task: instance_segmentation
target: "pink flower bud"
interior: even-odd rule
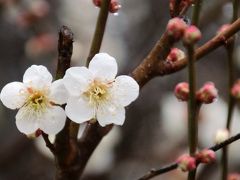
[[[177,40],[178,40],[183,37],[184,32],[187,27],[186,23],[181,19],[177,17],[174,18],[170,20],[169,21],[167,27],[167,31],[168,35],[172,36],[173,37]]]
[[[118,11],[121,7],[121,5],[119,4],[120,3],[114,0],[112,0],[110,4],[109,11],[109,12],[113,13],[117,13]]]
[[[216,160],[216,156],[214,151],[209,149],[205,149],[196,154],[196,157],[199,162],[208,164],[214,162]]]
[[[121,6],[117,0],[111,0],[109,8],[109,12],[112,13],[117,13],[118,11],[121,7]],[[92,1],[95,6],[97,7],[101,7],[102,0],[94,0]]]
[[[195,158],[190,156],[186,154],[185,154],[181,156],[177,159],[178,166],[181,170],[185,172],[187,171],[191,171],[195,169],[196,167],[196,160]]]
[[[238,99],[240,99],[240,80],[236,81],[236,82],[233,86],[231,90],[231,92],[232,96]]]
[[[27,135],[28,138],[33,139],[39,137],[41,134],[42,136],[43,131],[39,129],[37,129],[34,133],[30,134]]]
[[[174,91],[175,95],[177,98],[178,99],[182,101],[187,101],[189,96],[189,84],[185,82],[180,82],[182,83],[178,83],[176,86]]]
[[[92,1],[95,6],[100,7],[101,7],[101,4],[102,0],[94,0]]]
[[[198,41],[200,40],[202,35],[200,31],[197,27],[192,25],[193,26],[190,26],[185,30],[183,40],[185,44],[189,45],[194,44]]]
[[[219,144],[228,139],[230,135],[228,130],[226,129],[220,129],[216,132],[215,139],[215,143],[218,144]]]
[[[181,50],[177,48],[172,48],[167,58],[167,61],[170,62],[175,62],[180,60],[184,58],[185,57],[185,53]]]
[[[47,1],[43,0],[39,0],[37,1],[33,1],[31,4],[30,10],[32,13],[34,15],[39,18],[43,18],[44,17],[49,13],[50,7],[49,3]]]
[[[217,89],[215,87],[214,83],[210,82],[206,82],[208,83],[205,83],[203,87],[198,91],[196,95],[198,97],[196,97],[198,101],[202,103],[209,104],[213,102],[217,97],[218,93]]]
[[[238,173],[231,173],[233,174],[229,174],[227,180],[240,180],[240,174]]]

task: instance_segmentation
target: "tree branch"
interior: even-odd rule
[[[231,37],[235,34],[240,30],[240,18],[239,18],[232,24],[231,24],[229,28],[221,34],[217,35],[213,38],[197,49],[195,53],[196,60],[198,60],[204,56],[208,54],[219,47],[223,45],[225,45],[227,39]],[[187,58],[182,58],[184,59],[177,61],[179,62],[173,63],[171,64],[165,61],[161,61],[158,63],[158,67],[156,67],[154,68],[158,71],[156,75],[162,76],[174,73],[186,67],[187,63]],[[148,67],[143,67],[146,68]]]
[[[171,164],[162,168],[155,170],[156,169],[151,170],[143,176],[138,179],[139,180],[147,180],[157,176],[168,172],[173,170],[177,169],[178,165],[175,161],[174,163]],[[237,134],[219,144],[213,146],[207,149],[209,149],[215,151],[215,152],[232,143],[240,139],[240,133]]]

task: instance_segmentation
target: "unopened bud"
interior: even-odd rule
[[[94,0],[92,1],[95,6],[100,7],[101,7],[101,4],[102,0]]]
[[[190,45],[194,44],[200,40],[202,36],[201,32],[200,31],[196,26],[192,25],[192,26],[187,27],[184,33],[183,41],[186,45]]]
[[[29,139],[33,139],[39,137],[41,134],[42,136],[42,130],[38,129],[34,132],[35,133],[29,134],[27,136]]]
[[[232,96],[238,99],[240,99],[240,80],[236,81],[236,82],[233,86],[231,90],[231,92]]]
[[[238,173],[231,173],[233,174],[229,174],[227,180],[240,180],[240,174]]]
[[[199,162],[208,164],[214,162],[216,160],[216,156],[214,151],[209,149],[205,149],[196,154],[196,157]]]
[[[181,39],[183,35],[185,30],[187,27],[186,23],[181,19],[177,17],[174,18],[170,20],[169,21],[167,27],[167,31],[168,35],[173,37],[177,40]]]
[[[223,142],[228,139],[230,135],[229,136],[229,131],[226,129],[219,129],[216,134],[215,137],[215,143],[218,144],[222,143]]]
[[[111,0],[113,1],[110,3],[109,12],[113,13],[117,13],[118,11],[121,7],[121,4],[120,6],[119,2]]]
[[[109,12],[112,13],[117,13],[118,11],[121,7],[121,6],[117,0],[111,0],[109,7]],[[102,1],[103,0],[94,0],[92,1],[95,6],[97,7],[101,7]]]
[[[181,156],[177,159],[178,166],[181,170],[185,172],[187,171],[191,171],[195,169],[196,167],[196,160],[195,158],[190,156],[186,154],[185,154]]]
[[[180,60],[184,58],[185,57],[185,53],[181,50],[177,48],[172,48],[168,56],[167,57],[167,61],[170,62],[175,62]]]
[[[205,83],[203,87],[198,91],[196,95],[198,97],[196,97],[198,101],[202,103],[209,104],[211,103],[217,98],[218,92],[214,84],[215,83],[210,82],[206,82],[208,83]]]
[[[178,83],[175,88],[174,92],[176,97],[178,98],[176,99],[183,101],[187,101],[189,96],[189,84],[186,82],[180,82],[182,83]]]

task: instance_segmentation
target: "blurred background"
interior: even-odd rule
[[[141,94],[137,101],[130,105],[127,109],[127,117],[123,127],[115,127],[107,137],[105,137],[90,161],[84,175],[85,180],[132,180],[137,178],[153,167],[157,168],[172,162],[181,154],[188,151],[187,147],[186,112],[186,104],[177,101],[173,94],[173,90],[176,83],[187,80],[186,69],[174,74],[163,77],[155,78],[142,89]],[[23,73],[31,64],[43,64],[54,74],[56,68],[58,31],[63,24],[70,27],[74,34],[74,44],[72,66],[84,65],[88,54],[99,9],[94,6],[91,0],[0,0],[0,88],[9,82],[22,80]],[[120,67],[119,74],[129,74],[143,59],[148,53],[164,31],[170,17],[168,6],[169,1],[161,0],[135,0],[127,1],[120,1],[122,8],[117,15],[110,14],[101,52],[106,52],[115,57]],[[54,160],[44,145],[41,138],[33,140],[28,139],[17,130],[15,123],[15,112],[8,110],[1,103],[0,108],[0,180],[16,180],[20,179],[27,180],[49,180],[54,178]],[[224,48],[219,48],[197,63],[197,83],[199,88],[207,81],[213,81],[218,89],[220,95],[217,101],[210,105],[203,106],[199,123],[199,149],[203,148],[214,144],[214,135],[217,129],[224,128],[227,115],[226,95],[227,91],[227,55]],[[215,35],[220,26],[230,22],[232,14],[232,5],[230,0],[204,1],[201,19],[201,27],[203,37],[198,45],[202,44]],[[215,164],[208,166],[200,166],[198,173],[199,179],[208,180],[219,179],[220,168],[219,159]],[[237,172],[240,168],[240,143],[236,142],[230,149],[230,172]],[[186,174],[176,170],[154,179],[156,180],[177,180],[185,179]],[[235,57],[236,63],[236,78],[239,77],[240,57],[239,35],[237,36]],[[232,135],[240,131],[240,112],[235,109]],[[175,45],[184,50],[181,43]],[[80,131],[85,128],[82,124]]]

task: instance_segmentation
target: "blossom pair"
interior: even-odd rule
[[[48,72],[47,68],[41,65],[33,65],[26,70],[23,77],[23,82],[12,82],[4,86],[1,92],[1,100],[4,105],[11,109],[19,109],[16,116],[16,123],[17,127],[22,133],[31,134],[40,129],[48,134],[56,134],[64,127],[66,116],[76,123],[82,123],[93,119],[97,119],[99,124],[103,126],[110,124],[123,125],[125,118],[125,107],[137,98],[139,93],[139,87],[136,81],[129,76],[124,75],[116,77],[118,68],[115,59],[106,53],[98,53],[91,61],[88,68],[84,67],[72,67],[67,70],[65,75],[62,79],[52,82],[52,75]],[[62,107],[63,104],[66,104],[65,111]]]

